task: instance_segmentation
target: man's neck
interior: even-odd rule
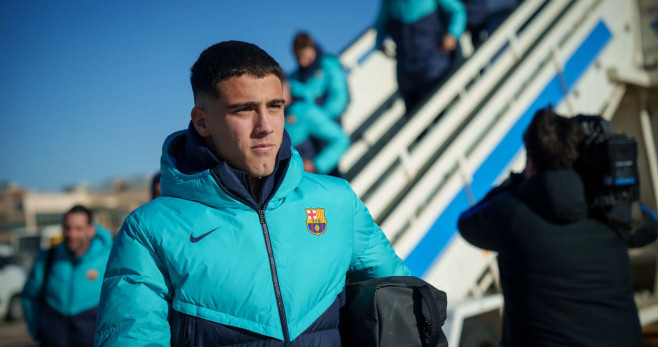
[[[264,182],[264,177],[256,177],[250,176],[249,178],[250,188],[253,195],[256,200],[259,204],[261,203],[260,199]]]
[[[69,250],[69,254],[70,253],[76,258],[78,258],[86,254],[89,249],[91,245],[91,241],[84,246],[80,248],[75,250],[76,251]]]

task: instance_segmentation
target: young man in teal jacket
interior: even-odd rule
[[[96,333],[96,346],[206,346],[246,345],[255,346],[340,346],[339,309],[344,303],[344,286],[347,281],[409,273],[365,208],[346,182],[336,178],[303,172],[300,156],[293,150],[284,126],[283,74],[277,62],[258,47],[244,42],[228,41],[211,46],[203,52],[192,68],[191,79],[195,102],[188,129],[171,134],[164,143],[161,164],[161,196],[136,210],[126,220],[115,242],[104,279]]]
[[[35,262],[21,295],[25,318],[31,336],[40,341],[43,346],[92,346],[102,281],[112,242],[111,233],[99,225],[93,223],[92,212],[84,206],[74,206],[64,215],[63,226],[63,242],[47,251],[41,253]]]
[[[320,46],[306,33],[297,33],[293,43],[293,51],[298,62],[298,69],[290,77],[291,92],[294,97],[317,105],[322,112],[341,125],[341,116],[345,111],[349,102],[349,93],[345,73],[339,60],[335,55],[326,54]]]

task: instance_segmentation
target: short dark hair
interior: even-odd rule
[[[93,222],[93,212],[89,209],[82,205],[75,205],[69,210],[64,214],[64,216],[63,220],[65,220],[68,215],[74,213],[82,213],[86,214],[88,220],[88,224],[92,224]]]
[[[530,124],[523,135],[523,139],[528,155],[532,160],[538,172],[554,169],[564,168],[569,169],[573,167],[574,163],[580,154],[579,148],[584,136],[581,126],[575,119],[564,117],[556,114],[551,107],[547,107],[536,112]]]
[[[310,48],[308,47],[314,48],[315,46],[314,42],[310,35],[308,33],[304,32],[298,32],[295,37],[293,41],[293,51],[294,53],[298,53],[300,51],[305,48]]]
[[[200,97],[206,96],[215,99],[219,97],[217,88],[217,84],[227,79],[247,74],[259,78],[272,74],[282,79],[283,71],[277,62],[267,53],[256,45],[250,43],[239,41],[224,41],[211,46],[204,50],[191,68],[191,75],[190,79],[196,103]]]
[[[161,178],[161,172],[157,172],[153,177],[151,183],[151,193],[152,199],[155,199],[156,197],[156,192],[155,188],[157,184],[160,184]]]

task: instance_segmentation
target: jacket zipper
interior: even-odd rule
[[[268,228],[266,223],[264,210],[259,210],[258,212],[260,221],[264,236],[269,259],[270,266],[274,288],[277,305],[281,323],[285,346],[290,346],[290,339],[289,334],[281,290],[279,284],[275,261]]]
[[[267,203],[260,209],[252,204],[230,193],[229,191],[212,171],[211,169],[210,172],[213,177],[222,191],[247,206],[249,206],[258,213],[265,241],[270,267],[277,305],[284,341],[286,347],[290,347],[290,340],[287,322],[283,300],[278,280],[275,261],[268,228],[266,223],[265,214],[265,210]]]

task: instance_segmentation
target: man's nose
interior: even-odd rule
[[[273,113],[265,107],[257,111],[256,116],[254,129],[257,134],[268,134],[273,131],[272,122]]]

